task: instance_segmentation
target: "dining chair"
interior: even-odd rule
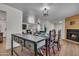
[[[50,54],[52,48],[53,54],[55,54],[54,47],[54,43],[56,31],[54,29],[51,31],[49,31],[49,37],[47,41],[47,46],[48,47],[44,46],[40,49],[39,48],[40,54],[41,56],[45,55],[46,51],[46,47],[47,49],[48,55],[51,56],[51,52]]]
[[[58,36],[57,34],[54,41],[54,45],[55,47],[55,43],[59,52],[60,49],[60,44],[61,34],[61,30],[58,30]]]
[[[48,49],[49,49],[49,55],[51,55],[51,51],[53,51],[53,55],[56,55],[56,51],[60,51],[61,46],[60,46],[60,39],[61,39],[61,30],[58,30],[58,34],[56,35],[56,30],[54,29],[52,31],[50,31],[50,35],[49,36],[50,36],[50,39],[49,40],[51,41],[49,42],[49,46],[48,46],[49,48]],[[52,49],[52,50],[51,50]]]
[[[53,54],[55,54],[55,50],[54,50],[54,41],[55,41],[55,37],[56,37],[56,30],[54,29],[49,32],[49,46],[48,46],[49,57],[51,55],[51,51],[53,51]],[[52,49],[52,50],[51,49]]]

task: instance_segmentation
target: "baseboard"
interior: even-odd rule
[[[72,43],[77,44],[79,45],[79,42],[73,41],[68,39],[64,39],[64,40]]]

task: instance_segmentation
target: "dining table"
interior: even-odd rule
[[[26,47],[27,44],[26,44],[26,41],[30,42],[31,43],[34,44],[34,47],[33,47],[34,48],[34,56],[37,56],[38,55],[38,49],[41,48],[39,47],[39,48],[37,48],[39,43],[44,41],[45,42],[45,47],[46,47],[46,57],[48,53],[47,53],[47,40],[48,40],[48,37],[44,35],[23,34],[23,33],[11,34],[11,54],[13,56],[13,53],[19,54],[18,53],[16,53],[16,51],[14,51],[14,42],[13,41],[15,41],[24,47]],[[42,46],[41,47],[42,47]]]

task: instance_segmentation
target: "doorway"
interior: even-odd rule
[[[1,10],[0,11],[0,57],[2,55],[6,55],[6,29],[7,31],[6,26],[6,12]]]

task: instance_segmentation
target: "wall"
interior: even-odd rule
[[[55,27],[56,31],[60,30],[61,28],[61,39],[65,39],[65,20],[63,20],[62,23],[59,23],[55,24]]]
[[[44,23],[47,29],[47,33],[49,33],[50,30],[54,29],[54,24],[48,20],[46,20],[43,18],[39,18],[40,21],[40,24],[44,25]],[[33,29],[34,32],[36,30],[37,22],[38,17],[36,20],[35,18],[35,23],[33,24],[29,24],[27,21],[26,24],[28,25],[27,28],[29,29]],[[26,20],[28,20],[27,18]],[[24,22],[22,22],[24,23],[26,22]],[[25,19],[24,18],[24,20],[25,20]]]
[[[11,34],[16,33],[21,33],[22,31],[22,11],[19,10],[9,6],[2,4],[0,4],[0,10],[6,11],[7,15],[6,14],[7,18],[6,16],[7,20],[6,22],[7,24],[7,28],[6,33],[7,31],[6,35],[7,39],[6,37],[6,49],[9,49],[11,44]],[[17,46],[16,42],[14,45],[15,46]]]
[[[47,20],[40,20],[40,22],[43,26],[44,23],[47,29],[47,33],[49,33],[50,30],[54,29],[54,24]],[[34,32],[36,29],[37,24],[30,24],[26,23],[28,28],[29,29],[33,29]]]
[[[70,16],[72,17],[67,17],[65,20],[65,28],[68,29],[79,29],[79,13],[78,15]],[[73,22],[72,26],[71,24],[70,26],[70,22]]]
[[[47,20],[41,20],[41,22],[43,25],[44,23],[47,28],[47,32],[48,34],[50,30],[54,29],[54,24]]]
[[[65,39],[66,37],[66,33],[67,29],[79,29],[79,14],[75,15],[74,15],[70,17],[65,18]]]
[[[6,37],[6,29],[5,31],[6,27],[6,21],[2,20],[0,20],[0,32],[3,32],[3,37]]]
[[[62,39],[66,39],[66,29],[79,29],[79,15],[73,15],[75,16],[68,17],[63,20],[63,23],[59,24],[60,23],[55,24],[55,29],[57,30],[61,29],[61,37]],[[75,21],[74,25],[70,25],[70,22],[74,21]]]
[[[6,12],[5,11],[1,11],[0,9],[0,32],[3,32],[3,37],[7,37],[5,36],[6,34]]]

